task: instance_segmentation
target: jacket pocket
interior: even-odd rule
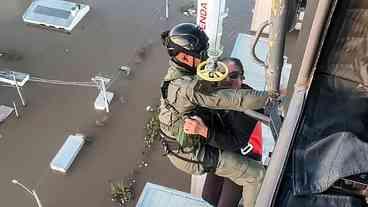
[[[178,97],[177,99],[180,89],[181,88],[173,84],[170,84],[168,90],[168,95],[167,99],[169,103],[175,105],[177,103],[178,99]]]

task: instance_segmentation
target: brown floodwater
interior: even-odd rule
[[[22,116],[17,120],[14,115],[0,125],[0,206],[36,206],[35,202],[18,187],[11,183],[13,177],[36,189],[45,207],[85,206],[92,207],[113,206],[110,196],[109,180],[119,179],[128,174],[142,156],[144,131],[143,127],[148,116],[145,106],[158,104],[160,81],[167,69],[168,59],[159,41],[159,33],[175,23],[195,21],[193,17],[184,17],[179,10],[189,3],[183,0],[170,1],[169,20],[164,19],[164,0],[152,0],[148,1],[138,0],[85,0],[81,2],[91,6],[91,10],[69,35],[23,24],[21,16],[31,1],[11,0],[3,0],[0,9],[0,52],[5,53],[0,58],[0,67],[27,73],[38,77],[68,81],[90,81],[93,76],[100,75],[116,79],[109,90],[115,93],[108,118],[105,113],[95,111],[93,105],[97,92],[96,88],[86,87],[53,85],[28,82],[23,91],[28,103],[27,108],[20,107],[20,102],[13,88],[0,87],[0,104],[11,106],[15,100]],[[190,177],[175,169],[165,157],[161,156],[158,147],[154,147],[149,166],[139,173],[136,192],[140,193],[146,181],[185,191],[190,189]],[[85,133],[91,138],[91,142],[84,146],[67,174],[63,175],[52,172],[49,168],[49,163],[63,143],[68,135],[77,132]],[[246,32],[250,25],[251,7],[254,2],[236,0],[229,2],[230,16],[225,23],[225,43],[227,55],[231,50],[238,32]],[[132,74],[128,79],[117,75],[118,67],[127,64],[132,67]],[[103,126],[96,126],[96,122],[105,121]]]

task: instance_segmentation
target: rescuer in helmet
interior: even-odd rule
[[[244,193],[251,192],[258,192],[263,178],[264,170],[259,163],[240,158],[240,156],[233,153],[223,153],[215,148],[212,150],[205,150],[201,146],[206,141],[199,135],[187,134],[183,129],[184,119],[189,117],[191,113],[200,107],[205,107],[213,109],[224,109],[241,111],[247,109],[258,109],[263,108],[268,97],[267,92],[248,89],[227,89],[215,90],[210,93],[206,93],[197,90],[199,81],[195,74],[198,65],[207,58],[206,53],[208,46],[208,39],[205,33],[193,24],[184,23],[176,26],[169,31],[162,33],[161,37],[170,57],[170,66],[161,86],[161,101],[159,117],[163,140],[163,145],[170,160],[176,167],[190,174],[202,174],[207,172],[211,172],[229,178],[238,184],[244,186]],[[257,193],[249,194],[245,199],[246,206],[254,206]],[[235,165],[237,170],[233,170]]]

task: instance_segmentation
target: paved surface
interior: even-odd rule
[[[163,29],[178,22],[186,22],[194,20],[179,14],[180,8],[189,1],[181,0],[170,1],[170,18],[168,22],[163,19],[164,11],[163,1],[155,0],[148,1],[138,0],[85,0],[81,2],[91,6],[91,11],[74,30],[71,35],[48,31],[24,25],[21,18],[30,1],[12,0],[3,0],[0,9],[0,51],[9,52],[10,56],[0,58],[0,67],[28,73],[45,78],[72,81],[89,81],[92,76],[100,74],[113,77],[118,67],[131,61],[134,52],[148,43],[154,43],[140,55],[141,64],[134,64],[132,77],[128,79],[120,79],[112,85],[111,89],[115,94],[109,118],[105,126],[97,127],[94,121],[102,119],[105,115],[94,110],[93,103],[98,91],[92,88],[47,85],[36,83],[30,83],[23,89],[29,106],[20,110],[22,117],[18,120],[13,116],[0,126],[0,196],[1,206],[36,206],[32,199],[16,186],[10,183],[11,179],[16,178],[28,185],[35,187],[45,207],[84,206],[94,207],[113,206],[110,200],[108,180],[118,178],[128,174],[132,168],[136,166],[143,148],[144,121],[147,117],[146,106],[158,103],[160,80],[167,68],[167,59],[164,50],[160,47],[159,34]],[[190,177],[176,170],[156,149],[152,156],[150,167],[139,176],[137,193],[141,191],[145,182],[152,182],[183,191],[189,191]],[[76,132],[86,133],[94,141],[83,148],[67,175],[54,174],[47,166],[68,135]],[[254,2],[236,0],[228,3],[230,8],[230,16],[226,21],[225,47],[228,55],[239,32],[246,32],[250,26],[251,8]],[[21,105],[14,89],[0,87],[0,104],[10,105],[14,99]],[[127,102],[123,104],[118,98],[123,96]]]

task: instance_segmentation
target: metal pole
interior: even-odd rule
[[[299,74],[295,85],[295,89],[290,103],[288,112],[281,128],[279,138],[276,144],[260,191],[256,203],[256,207],[271,207],[283,175],[289,153],[298,125],[304,102],[306,98],[310,82],[313,66],[320,41],[320,39],[329,10],[332,0],[325,0],[317,2],[318,4],[310,31]]]
[[[257,57],[256,52],[256,47],[258,42],[260,38],[262,33],[266,27],[270,25],[270,21],[265,21],[260,25],[256,34],[255,37],[254,41],[252,45],[251,56],[252,54],[253,59],[256,63],[262,67],[267,68],[266,62]]]
[[[16,105],[15,101],[13,101],[13,105],[15,113],[17,118],[19,118],[19,114],[18,109]]]
[[[41,207],[42,207],[42,204],[35,190],[32,190],[34,196],[36,200],[38,206]]]
[[[279,94],[281,72],[283,65],[284,60],[283,60],[285,44],[285,40],[287,29],[287,13],[290,0],[272,0],[271,19],[271,24],[269,42],[269,48],[268,67],[266,71],[267,88],[271,94]]]
[[[14,83],[16,87],[18,94],[21,100],[23,106],[26,106],[26,102],[24,98],[23,97],[22,92],[21,94],[21,89],[18,85],[16,79],[15,73],[13,71],[12,73],[13,79],[15,83]]]
[[[17,185],[19,186],[28,193],[34,198],[38,206],[38,207],[42,207],[42,204],[35,190],[31,190],[17,180],[13,179],[12,182],[12,183]]]
[[[168,0],[165,0],[165,16],[167,20],[168,18],[169,13],[168,15],[169,11],[167,10],[169,10],[169,6],[168,3],[169,5]]]
[[[106,89],[105,84],[103,78],[100,79],[101,83],[102,91],[104,98],[106,112],[108,113],[110,112],[109,107],[109,105],[106,93]]]

